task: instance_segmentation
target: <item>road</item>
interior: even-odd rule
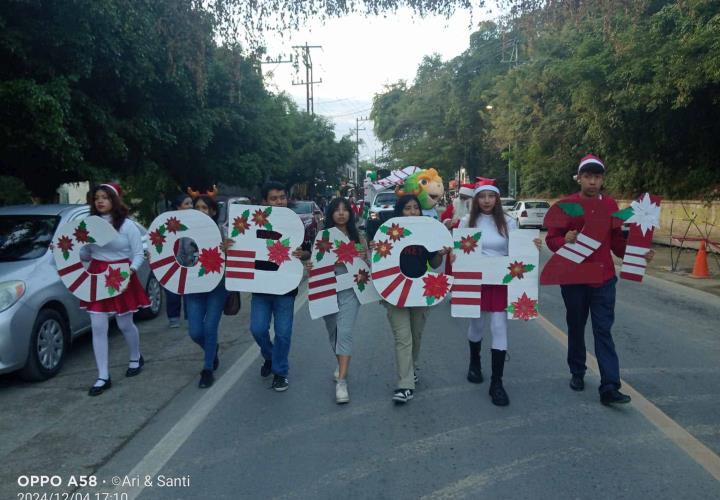
[[[467,354],[464,320],[451,318],[447,302],[434,308],[429,317],[420,361],[420,381],[415,399],[401,408],[390,402],[395,380],[391,333],[381,305],[364,306],[359,317],[349,384],[352,403],[343,407],[335,404],[332,377],[334,362],[321,321],[311,321],[304,305],[298,304],[291,360],[290,390],[279,394],[269,390],[269,379],[260,379],[257,352],[253,346],[220,377],[229,379],[199,400],[193,387],[166,408],[96,474],[103,479],[118,474],[153,478],[153,486],[119,489],[139,498],[502,498],[707,498],[720,496],[720,424],[717,401],[720,395],[718,322],[720,301],[715,297],[653,278],[642,284],[620,282],[615,333],[623,377],[637,397],[631,406],[607,409],[597,401],[597,373],[589,373],[584,393],[570,391],[562,339],[563,309],[558,287],[542,287],[541,300],[544,321],[510,324],[510,357],[504,381],[512,402],[508,408],[493,407],[487,394],[488,384],[474,385],[465,382]],[[158,486],[158,474],[177,480],[175,487]],[[483,352],[484,372],[489,375],[488,351]]]

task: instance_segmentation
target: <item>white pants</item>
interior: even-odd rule
[[[479,342],[483,337],[483,332],[486,327],[486,323],[490,321],[490,329],[492,336],[492,349],[507,351],[507,312],[502,311],[500,312],[482,312],[481,318],[474,318],[470,319],[468,331],[468,339],[472,342]]]

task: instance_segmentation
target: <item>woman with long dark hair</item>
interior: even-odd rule
[[[143,264],[144,256],[141,232],[135,223],[127,218],[128,208],[121,200],[121,187],[115,183],[106,183],[94,187],[88,194],[91,215],[97,215],[109,222],[119,233],[116,239],[102,247],[95,245],[88,245],[83,248],[81,258],[85,261],[89,260],[88,272],[95,274],[104,272],[110,264],[130,263],[130,279],[126,290],[122,293],[106,299],[89,302],[80,301],[80,307],[85,308],[90,314],[93,339],[93,346],[98,372],[97,380],[89,390],[89,396],[98,396],[111,387],[108,357],[108,338],[109,318],[115,314],[116,322],[126,341],[129,351],[129,364],[125,376],[130,377],[138,375],[142,369],[144,361],[140,351],[139,332],[133,320],[133,313],[142,307],[150,307],[150,301],[142,285],[136,275],[136,271]]]
[[[336,403],[341,404],[349,402],[349,394],[347,384],[347,375],[352,352],[353,338],[353,330],[360,305],[353,289],[341,290],[337,295],[339,312],[324,317],[329,339],[338,364],[334,374],[336,385]],[[325,216],[325,229],[335,227],[343,233],[355,244],[359,244],[364,248],[360,253],[363,259],[367,257],[367,249],[365,239],[361,237],[356,225],[355,214],[349,201],[341,197],[336,197],[327,205]],[[340,275],[348,272],[345,265],[340,264],[335,266],[335,274]],[[308,260],[305,264],[308,270],[313,269],[312,261]]]
[[[468,333],[470,353],[470,362],[467,378],[471,383],[482,383],[483,379],[481,370],[480,351],[485,323],[489,320],[492,335],[491,364],[492,368],[491,383],[489,391],[493,404],[506,407],[509,403],[509,398],[502,384],[502,380],[507,349],[507,285],[482,285],[481,294],[481,318],[471,318]],[[508,256],[509,231],[516,229],[515,221],[503,213],[499,192],[494,179],[481,179],[476,185],[470,214],[460,221],[459,227],[478,227],[482,235],[482,255],[493,256]],[[535,243],[539,250],[540,240],[536,238]]]

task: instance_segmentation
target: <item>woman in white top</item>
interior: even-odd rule
[[[480,351],[485,324],[489,319],[492,338],[491,360],[492,364],[491,385],[489,391],[493,404],[500,406],[509,405],[509,399],[502,383],[502,379],[507,348],[507,287],[503,285],[482,285],[481,294],[481,304],[482,318],[471,318],[468,333],[470,352],[470,364],[467,377],[471,383],[482,383],[483,379],[481,370]],[[459,227],[476,227],[480,229],[482,241],[482,255],[493,256],[508,256],[508,232],[517,229],[515,221],[504,214],[500,200],[500,193],[493,179],[480,178],[476,185],[470,214],[460,221]],[[534,241],[539,250],[541,242],[539,238]]]
[[[108,333],[109,319],[112,315],[116,315],[116,322],[128,345],[130,362],[125,376],[130,377],[139,374],[144,363],[140,350],[139,332],[133,321],[133,313],[142,307],[148,307],[150,302],[142,285],[136,275],[136,270],[143,264],[144,256],[141,232],[134,222],[127,218],[128,208],[121,200],[121,189],[118,184],[110,183],[96,186],[88,193],[88,202],[91,207],[91,214],[100,216],[109,222],[119,233],[116,239],[102,247],[90,244],[84,247],[80,257],[84,260],[89,260],[88,272],[95,274],[104,272],[110,264],[130,263],[130,281],[125,291],[110,298],[90,302],[80,301],[80,306],[90,313],[93,338],[93,347],[99,376],[89,391],[89,396],[98,396],[111,387],[108,362]]]

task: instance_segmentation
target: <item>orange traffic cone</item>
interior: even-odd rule
[[[690,276],[694,278],[709,278],[708,266],[707,259],[706,244],[704,240],[701,240],[699,249],[694,263],[693,270]]]

